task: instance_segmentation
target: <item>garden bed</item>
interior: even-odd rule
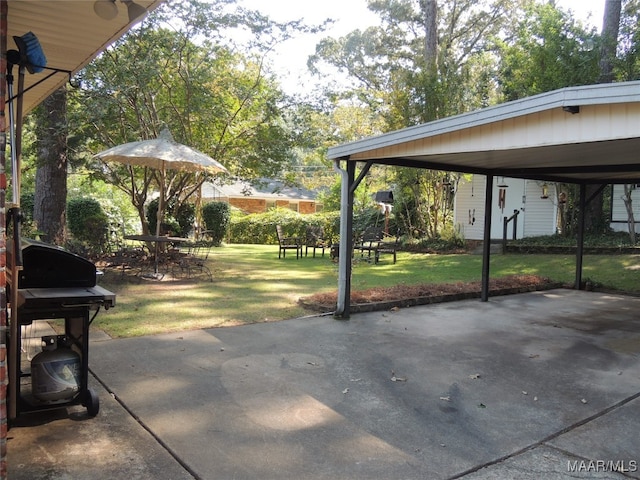
[[[359,291],[352,291],[350,309],[352,313],[384,310],[436,303],[474,298],[480,298],[481,292],[481,282],[463,282],[440,284],[401,285],[386,288],[380,287]],[[504,295],[556,288],[563,286],[547,278],[534,275],[513,275],[495,279],[491,279],[489,283],[490,296]],[[300,298],[299,303],[305,307],[314,311],[326,313],[334,311],[337,303],[337,291],[326,293],[322,293]]]

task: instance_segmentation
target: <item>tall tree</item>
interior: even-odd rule
[[[605,0],[605,5],[601,35],[600,56],[599,69],[600,67],[599,83],[611,83],[614,79],[614,65],[616,58],[622,4],[621,0]],[[604,209],[604,199],[601,185],[593,184],[588,184],[586,190],[586,197],[591,200],[585,207],[585,231],[597,233],[608,229],[608,223],[605,218]],[[634,228],[635,222],[631,221],[627,224]]]
[[[84,125],[88,150],[94,151],[125,142],[155,138],[166,124],[176,140],[202,151],[222,163],[236,176],[248,179],[264,176],[276,177],[291,159],[292,136],[288,130],[281,107],[284,97],[269,72],[263,48],[284,37],[277,32],[298,28],[297,24],[278,25],[253,12],[228,13],[223,9],[234,2],[211,3],[192,0],[182,2],[174,0],[116,44],[85,69],[81,77],[82,87],[78,104],[80,108],[75,111],[77,126]],[[158,173],[145,168],[110,165],[95,169],[98,174],[128,194],[138,211],[145,232],[148,228],[144,210],[159,181]],[[179,206],[206,180],[207,176],[168,171],[166,178],[167,202]],[[242,25],[253,28],[254,37],[264,38],[263,46],[249,53],[243,54],[219,36],[222,29],[238,28]],[[167,28],[170,19],[174,29]]]
[[[66,88],[62,87],[52,94],[35,110],[35,126],[37,137],[37,166],[35,184],[34,206],[33,217],[39,231],[43,233],[45,240],[51,244],[64,245],[65,239],[67,185],[67,130],[66,105],[67,95]]]
[[[369,0],[368,7],[380,16],[382,25],[361,31],[357,30],[340,39],[325,38],[316,46],[316,53],[310,60],[310,67],[320,72],[324,64],[332,65],[355,79],[359,87],[345,95],[356,99],[384,118],[387,131],[427,122],[487,105],[495,96],[495,83],[492,79],[493,65],[491,59],[496,37],[505,35],[508,19],[514,17],[516,2],[508,0],[453,0],[439,2],[435,0]],[[447,222],[449,204],[442,185],[448,184],[446,173],[418,171],[411,169],[396,169],[393,181],[396,185],[397,212],[402,212],[407,232],[436,237]]]

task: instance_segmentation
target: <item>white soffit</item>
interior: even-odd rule
[[[21,36],[30,31],[36,35],[47,59],[47,67],[68,70],[75,73],[86,65],[102,51],[131,28],[126,5],[117,0],[118,16],[111,20],[105,20],[95,15],[94,0],[8,0],[8,26],[7,49],[17,49],[12,36]],[[32,89],[28,88],[47,76],[52,72],[46,70],[32,74],[25,73],[24,113],[28,112],[53,92],[68,81],[68,75],[64,73],[57,73]],[[151,11],[164,0],[135,0],[135,3]],[[17,68],[14,68],[14,94],[17,93]]]

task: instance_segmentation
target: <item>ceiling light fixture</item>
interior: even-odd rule
[[[118,16],[118,9],[116,4],[116,0],[96,0],[94,3],[94,11],[97,16],[105,20],[112,20]],[[137,4],[132,0],[119,0],[127,6],[128,17],[130,22],[137,20],[146,15],[147,11],[143,6]]]

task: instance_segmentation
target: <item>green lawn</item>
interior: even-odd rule
[[[214,280],[152,281],[120,277],[115,271],[108,272],[100,283],[117,294],[117,306],[110,311],[101,311],[92,325],[115,337],[126,337],[181,330],[287,319],[311,314],[297,304],[299,297],[337,289],[337,265],[330,261],[328,255],[298,259],[290,255],[285,259],[277,259],[277,246],[253,245],[229,245],[213,249],[209,259],[209,265],[214,275]],[[439,283],[481,280],[482,256],[464,254],[446,255],[416,254],[401,252],[395,265],[391,261],[391,256],[382,256],[379,265],[356,261],[353,269],[352,290],[360,290],[378,286],[391,286],[399,284]],[[573,282],[575,277],[575,257],[568,255],[509,255],[492,255],[491,276],[497,277],[514,274],[537,274],[562,282]],[[589,279],[609,288],[640,293],[640,255],[590,255],[585,257],[583,279]]]

